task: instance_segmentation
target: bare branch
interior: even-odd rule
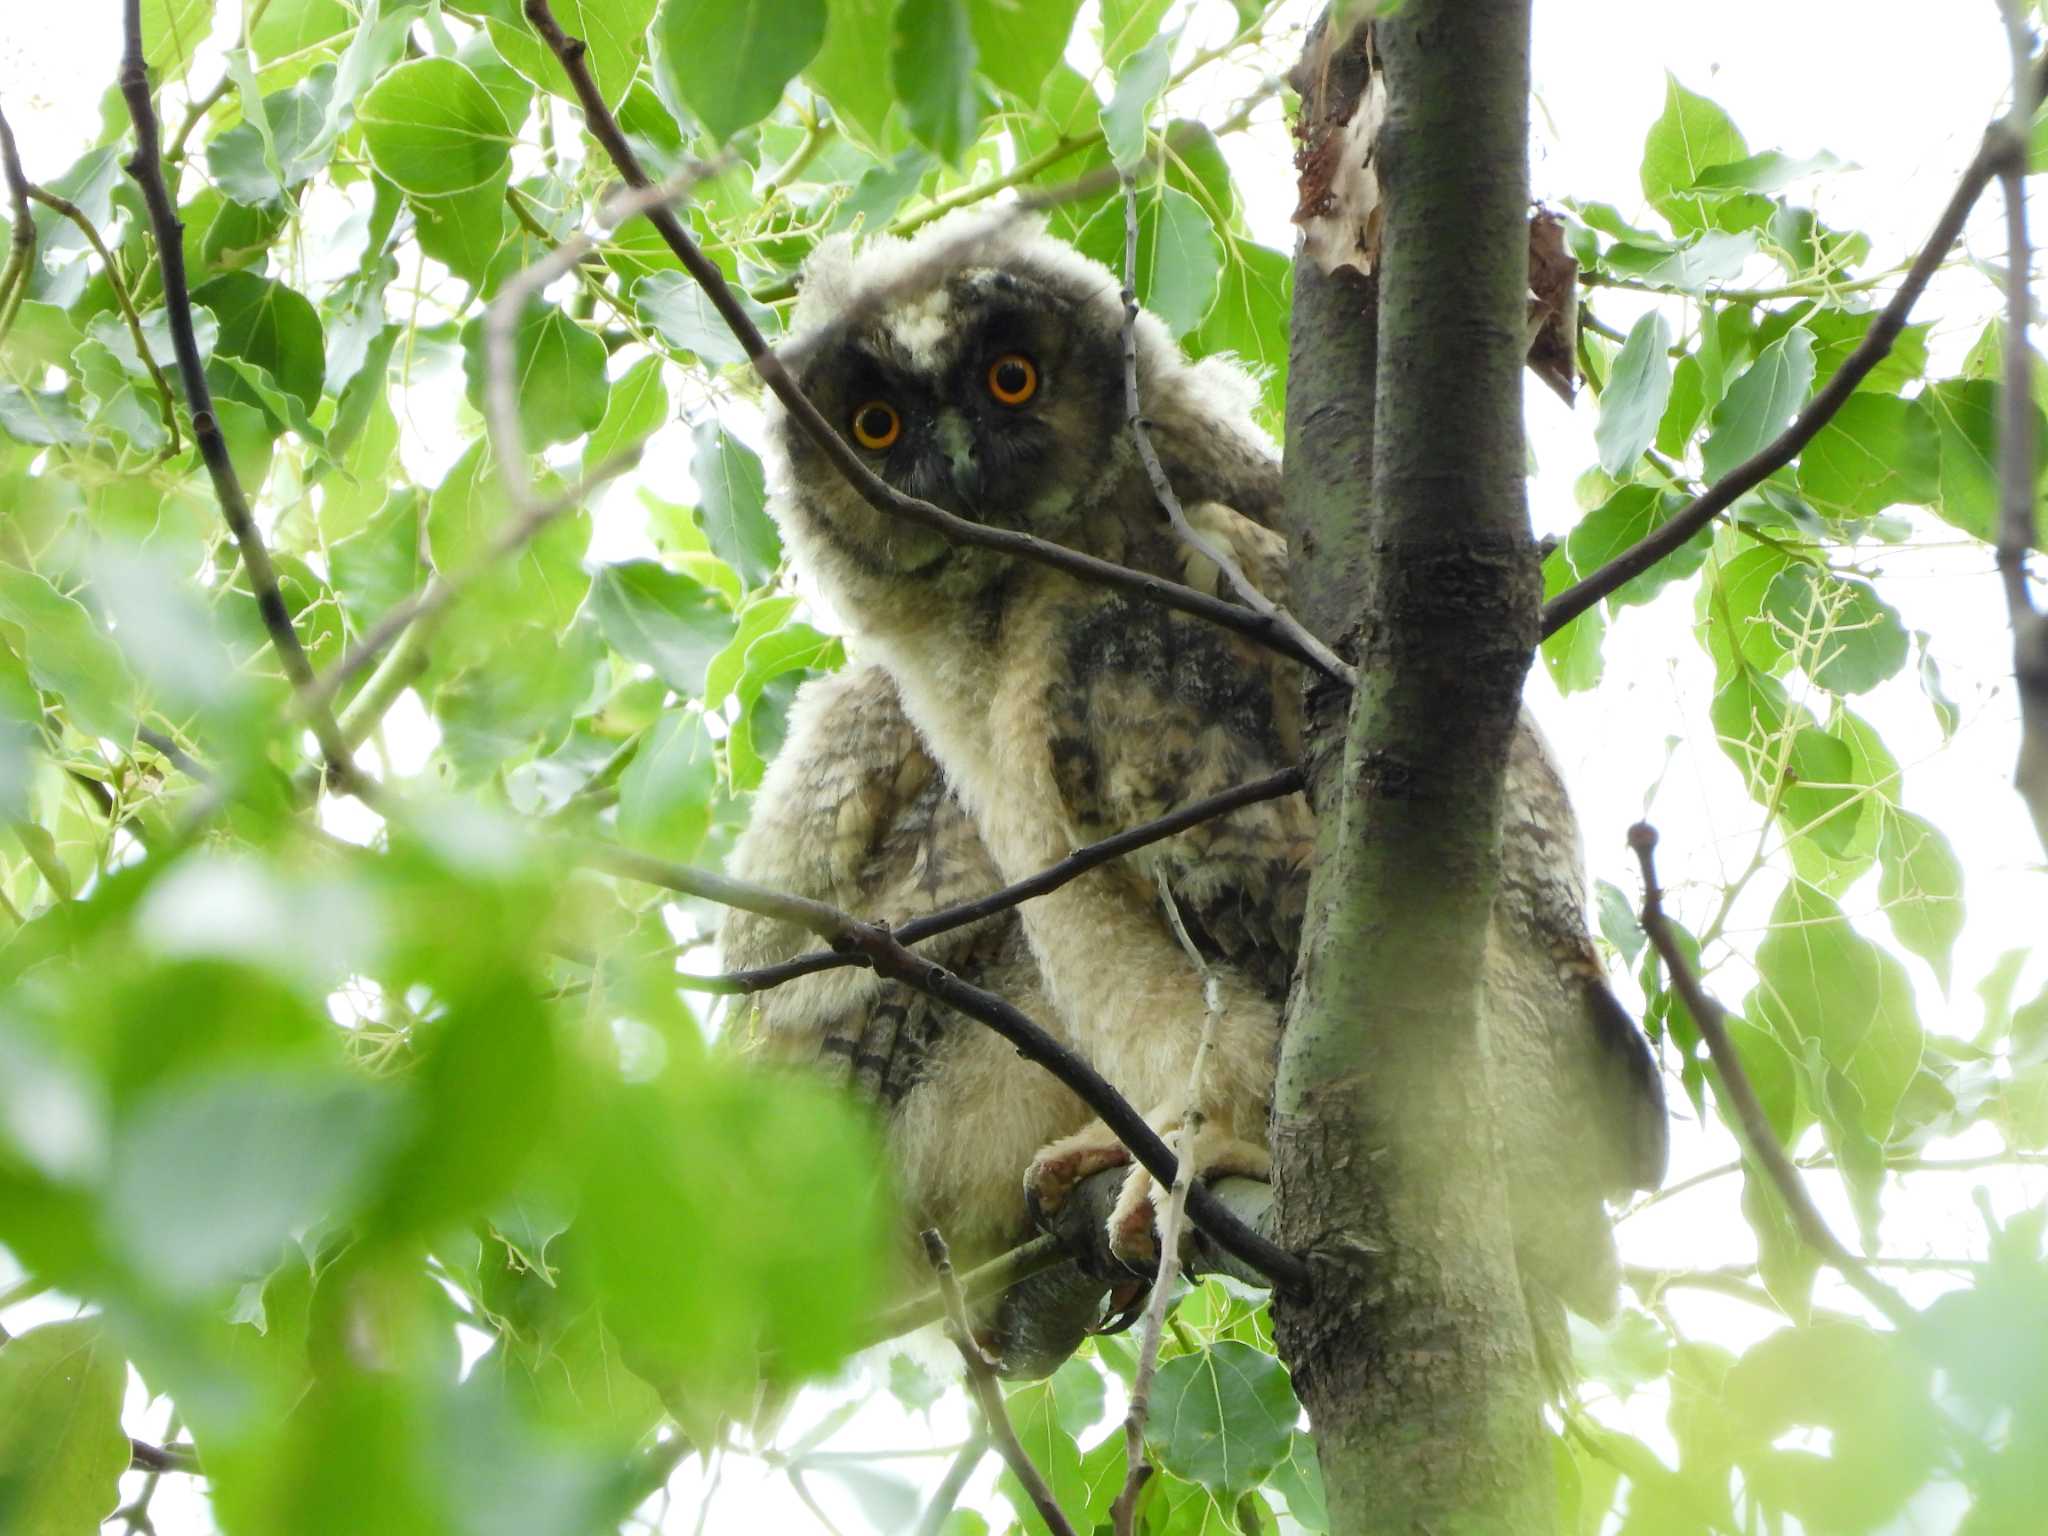
[[[1127,426],[1156,497],[1179,541],[1215,566],[1241,602],[1282,629],[1299,649],[1315,658],[1317,670],[1354,688],[1357,684],[1357,671],[1249,581],[1227,549],[1192,528],[1152,441],[1143,415],[1138,377],[1137,321],[1140,310],[1135,290],[1139,223],[1135,180],[1128,172],[1122,178],[1125,237],[1124,246],[1122,355]]]
[[[645,213],[739,341],[761,380],[787,410],[792,420],[865,501],[878,512],[930,529],[953,543],[987,549],[1059,570],[1081,581],[1106,586],[1219,625],[1322,671],[1322,665],[1270,618],[1174,582],[1007,529],[986,526],[899,491],[876,476],[797,385],[782,358],[770,347],[728,282],[672,212],[656,204]],[[586,44],[564,33],[546,0],[524,0],[524,13],[560,61],[583,108],[586,126],[630,186],[646,188],[650,181],[594,83],[585,60]]]
[[[1644,883],[1641,925],[1672,975],[1672,981],[1691,1014],[1720,1078],[1722,1090],[1736,1114],[1736,1127],[1745,1148],[1779,1192],[1802,1239],[1895,1326],[1908,1328],[1917,1314],[1896,1292],[1879,1280],[1830,1230],[1771,1126],[1726,1028],[1725,1011],[1704,989],[1690,969],[1665,916],[1655,865],[1656,830],[1647,823],[1637,823],[1629,831],[1629,844],[1638,857]]]
[[[2001,512],[1996,554],[2012,631],[2022,739],[2015,779],[2044,847],[2048,849],[2048,622],[2033,600],[2026,565],[2037,534],[2035,408],[2032,388],[2031,305],[2031,250],[2026,221],[2025,188],[2030,127],[2041,97],[2041,79],[2032,65],[2033,39],[2018,0],[2000,0],[2013,58],[2013,101],[2003,131],[2004,149],[1998,172],[2004,195],[2008,249],[2006,278],[2007,308],[2004,366],[2004,419],[2000,436]]]
[[[585,864],[803,927],[882,976],[910,986],[997,1031],[1025,1057],[1045,1067],[1087,1104],[1157,1181],[1171,1187],[1179,1162],[1144,1117],[1098,1072],[1001,996],[970,984],[943,967],[911,950],[886,928],[859,920],[828,904],[771,890],[595,840],[564,843],[568,855]],[[1188,1200],[1193,1219],[1217,1245],[1268,1276],[1275,1285],[1306,1293],[1310,1282],[1305,1262],[1252,1228],[1203,1185],[1195,1185]]]
[[[938,1488],[934,1491],[920,1516],[915,1536],[939,1536],[968,1481],[979,1467],[992,1445],[986,1430],[977,1430],[960,1449]]]
[[[142,193],[158,250],[164,301],[181,380],[199,449],[250,581],[262,621],[286,675],[303,700],[311,692],[313,673],[282,596],[274,568],[239,480],[218,421],[196,341],[182,242],[183,229],[163,175],[159,131],[143,49],[139,0],[124,0],[124,48],[118,84],[136,130],[136,152],[124,167]],[[375,784],[360,773],[330,711],[323,706],[308,708],[311,726],[337,782],[366,801],[375,798]]]
[[[158,1445],[131,1437],[131,1467],[154,1473],[172,1472],[198,1474],[202,1471],[195,1447],[189,1444]]]
[[[1543,604],[1542,635],[1548,637],[1591,606],[1677,550],[1745,494],[1796,458],[1807,443],[1832,419],[1860,383],[1890,351],[1919,298],[1959,236],[1968,215],[2006,157],[2007,131],[2002,121],[1989,130],[1928,239],[1894,295],[1861,342],[1783,433],[1712,485],[1680,512],[1595,572]],[[2037,69],[2033,77],[2037,94],[2044,72]]]
[[[54,210],[78,228],[100,259],[105,277],[122,313],[141,362],[158,392],[161,414],[168,436],[165,457],[179,453],[182,442],[176,414],[175,398],[168,381],[152,355],[127,286],[111,254],[93,223],[76,204],[34,183],[27,187],[27,196]]]
[[[1304,773],[1297,766],[1192,803],[1172,813],[1087,845],[1055,864],[988,895],[947,907],[896,926],[892,931],[899,943],[910,945],[1010,909],[1063,886],[1088,871],[1195,826],[1249,806],[1302,790]],[[861,963],[855,955],[818,950],[780,963],[716,976],[678,978],[683,986],[707,992],[753,994],[816,972]]]
[[[1073,1528],[1060,1509],[1044,1477],[1019,1443],[991,1363],[973,1337],[945,1242],[936,1229],[927,1229],[921,1236],[946,1306],[949,1334],[965,1365],[968,1385],[980,1409],[985,1430],[1054,1536],[1074,1536]]]

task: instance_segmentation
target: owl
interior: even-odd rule
[[[1302,729],[1298,667],[1230,631],[1036,564],[960,545],[871,509],[789,420],[770,424],[774,512],[793,554],[875,660],[917,742],[998,880],[1016,881],[1099,839],[1299,760]],[[1124,422],[1121,287],[1109,272],[1023,219],[982,225],[969,242],[956,219],[938,222],[908,241],[827,242],[808,265],[797,312],[798,382],[883,480],[959,514],[1219,593],[1217,568],[1170,532]],[[1316,826],[1304,798],[1294,794],[1211,821],[1094,871],[1018,909],[1036,997],[1076,1048],[1164,1133],[1200,1108],[1196,1163],[1204,1173],[1266,1174],[1266,1124],[1284,1006],[1299,945]],[[1654,1060],[1605,987],[1585,927],[1575,828],[1540,741],[1526,729],[1515,753],[1500,899],[1489,938],[1487,981],[1497,1020],[1495,1052],[1511,1104],[1504,1129],[1524,1250],[1546,1285],[1594,1316],[1612,1308],[1615,1263],[1603,1201],[1661,1175],[1664,1115]],[[1135,330],[1139,387],[1152,440],[1192,523],[1266,593],[1284,590],[1287,549],[1270,526],[1280,502],[1280,465],[1251,414],[1252,382],[1224,359],[1185,360],[1161,321],[1141,312]],[[1022,1177],[1040,1211],[1056,1209],[1078,1181],[1129,1157],[1094,1121],[1038,1147]],[[1152,1257],[1156,1189],[1134,1168],[1110,1217],[1110,1246],[1140,1262]],[[1214,1039],[1194,1104],[1188,1100],[1190,1066],[1206,1027]]]

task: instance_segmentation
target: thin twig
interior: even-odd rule
[[[999,1292],[1065,1261],[1067,1254],[1058,1237],[1043,1233],[983,1263],[958,1280],[967,1299],[974,1300]],[[865,1336],[869,1343],[882,1343],[944,1317],[944,1296],[936,1289],[891,1308],[874,1319]]]
[[[1356,688],[1357,671],[1261,591],[1244,574],[1227,549],[1192,528],[1153,443],[1143,414],[1138,375],[1137,325],[1140,309],[1135,289],[1139,224],[1135,178],[1126,172],[1121,179],[1125,229],[1122,298],[1124,310],[1122,345],[1126,423],[1155,495],[1180,542],[1215,566],[1242,603],[1280,627],[1301,650],[1314,657],[1317,669]]]
[[[991,1439],[985,1430],[977,1429],[958,1451],[943,1480],[927,1502],[916,1529],[916,1536],[938,1536],[965,1487],[991,1448]]]
[[[131,1467],[144,1471],[198,1474],[202,1471],[195,1447],[187,1443],[159,1446],[131,1436]]]
[[[879,513],[932,530],[952,543],[991,550],[1061,571],[1081,581],[1106,586],[1219,625],[1322,671],[1322,664],[1270,618],[1183,585],[1011,530],[981,524],[899,491],[879,478],[817,409],[767,342],[729,283],[672,212],[657,204],[645,212],[690,276],[697,282],[743,348],[756,372],[796,425],[860,496]],[[583,108],[586,126],[630,186],[644,188],[652,184],[589,74],[585,43],[564,33],[546,0],[524,0],[523,12],[559,60]]]
[[[998,891],[904,922],[892,930],[899,943],[911,945],[1012,908],[1057,889],[1086,872],[1186,830],[1246,807],[1300,791],[1305,782],[1302,770],[1296,766],[1200,800],[1167,815],[1087,845],[1054,864]],[[695,991],[756,994],[815,972],[862,963],[855,954],[822,949],[771,965],[705,977],[678,977],[679,984]]]
[[[1896,1292],[1882,1282],[1834,1234],[1813,1202],[1758,1099],[1726,1027],[1724,1009],[1705,991],[1688,965],[1665,915],[1655,865],[1656,830],[1640,821],[1629,830],[1629,844],[1637,855],[1645,887],[1640,923],[1670,972],[1672,980],[1707,1045],[1746,1152],[1757,1162],[1780,1194],[1803,1240],[1897,1327],[1909,1327],[1917,1314]]]
[[[1144,1434],[1171,1295],[1179,1276],[1181,1237],[1187,1202],[1196,1176],[1196,1149],[1204,1123],[1201,1094],[1207,1061],[1224,1007],[1218,982],[1192,940],[1163,873],[1157,875],[1158,894],[1168,921],[1189,959],[1203,979],[1206,1009],[1203,1028],[1190,1069],[1179,1135],[1179,1163],[1159,1230],[1159,1262],[1145,1316],[1124,1425],[1127,1460],[1126,1479],[1111,1508],[1116,1536],[1134,1536],[1139,1498],[1152,1470],[1145,1456]]]
[[[1541,631],[1546,638],[1600,600],[1677,550],[1751,489],[1794,460],[1891,349],[1915,305],[1960,234],[1969,213],[2007,156],[2007,131],[2003,121],[1993,125],[1896,293],[1856,348],[1782,434],[1724,476],[1673,517],[1599,569],[1544,604]],[[2044,75],[2038,69],[2034,76],[2037,88]]]
[[[64,217],[80,230],[99,258],[110,289],[122,313],[141,362],[155,386],[168,439],[164,454],[169,457],[181,451],[182,441],[176,414],[175,396],[167,379],[150,351],[139,316],[122,275],[93,223],[77,205],[39,185],[29,184],[26,194]]]
[[[837,948],[858,954],[859,962],[887,979],[899,981],[997,1031],[1025,1057],[1046,1068],[1087,1104],[1154,1178],[1171,1187],[1179,1161],[1148,1122],[1093,1066],[1056,1040],[1007,999],[966,982],[942,966],[908,948],[887,928],[860,920],[828,904],[761,887],[596,840],[564,841],[563,850],[579,862],[680,892],[803,927]],[[1193,1220],[1217,1245],[1268,1276],[1274,1285],[1305,1295],[1311,1282],[1303,1260],[1249,1226],[1203,1185],[1195,1185],[1188,1200]]]
[[[966,1367],[967,1383],[981,1411],[984,1428],[1053,1536],[1074,1536],[1073,1528],[1060,1509],[1041,1471],[1034,1465],[1016,1436],[993,1366],[974,1339],[944,1239],[935,1229],[927,1229],[921,1236],[946,1306],[949,1334]]]
[[[2004,356],[2004,417],[2000,438],[2001,515],[1995,554],[2012,628],[2022,741],[2015,778],[2044,848],[2048,848],[2048,622],[2033,600],[2026,563],[2037,535],[2035,408],[2032,383],[2031,308],[2031,250],[2026,221],[2025,189],[2031,125],[2041,96],[2040,78],[2032,64],[2033,40],[2019,0],[2000,0],[2012,55],[2013,99],[2003,130],[2004,152],[1997,169],[2004,196],[2007,238],[2007,311]]]
[[[196,339],[183,251],[182,228],[163,175],[159,130],[142,43],[141,0],[124,0],[124,50],[117,82],[136,130],[136,151],[124,167],[142,193],[157,246],[165,308],[194,434],[251,585],[261,618],[287,678],[303,700],[313,685],[313,673],[282,596],[269,553],[253,517],[215,413]],[[375,784],[359,772],[330,712],[322,705],[308,709],[309,722],[332,772],[341,786],[367,801],[375,798]]]

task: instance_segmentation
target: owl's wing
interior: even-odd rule
[[[963,1264],[975,1263],[1021,1239],[1030,1229],[1021,1176],[1036,1149],[1086,1123],[1088,1110],[1049,1073],[1022,1058],[1000,1036],[902,984],[847,966],[800,979],[749,999],[750,1054],[819,1070],[876,1106],[881,1115],[892,1168],[909,1217],[905,1235],[937,1225]],[[796,697],[785,743],[763,780],[748,827],[728,863],[737,876],[893,924],[995,890],[1002,882],[972,823],[925,753],[885,672],[867,666],[812,681]],[[933,938],[918,949],[970,982],[994,990],[1062,1037],[1014,910]],[[725,964],[742,970],[785,960],[816,947],[813,937],[792,925],[733,910],[720,931]]]
[[[757,795],[748,827],[735,849],[729,867],[741,878],[840,907],[858,916],[894,924],[993,889],[1001,883],[974,830],[918,741],[885,672],[870,665],[807,683],[792,706],[788,735]],[[946,1023],[943,1010],[922,994],[859,969],[844,968],[786,984],[754,998],[752,1050],[786,1059],[819,1058],[880,1104],[894,1105],[925,1075]],[[749,969],[779,962],[816,947],[816,938],[794,925],[733,909],[721,929],[721,945],[728,968]],[[925,950],[950,969],[973,968],[979,952],[999,947],[998,924],[983,923],[942,936]]]

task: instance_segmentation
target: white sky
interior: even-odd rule
[[[2001,100],[2008,65],[1993,0],[1724,0],[1710,7],[1632,0],[1537,0],[1534,193],[1554,206],[1567,197],[1613,201],[1627,217],[1643,212],[1636,174],[1644,135],[1662,107],[1665,70],[1729,110],[1753,151],[1775,147],[1798,157],[1826,148],[1856,167],[1817,186],[1813,201],[1829,224],[1864,229],[1877,243],[1873,269],[1916,250]],[[1945,999],[1927,966],[1909,959],[1927,1026],[1967,1034],[1980,1019],[1973,987],[2003,949],[2036,942],[2048,904],[2038,845],[2008,781],[2016,737],[2004,611],[1987,550],[1947,537],[1930,517],[1916,546],[1871,555],[1909,628],[1927,631],[1965,724],[1947,750],[1910,675],[1856,701],[1906,766],[1905,800],[1950,833],[1968,873],[1969,924],[1957,951],[1953,994]],[[1607,640],[1607,680],[1597,692],[1559,700],[1539,665],[1530,695],[1563,760],[1585,832],[1591,872],[1635,895],[1636,879],[1622,836],[1662,777],[1650,812],[1663,831],[1662,869],[1681,916],[1698,923],[1711,909],[1721,879],[1748,863],[1762,819],[1705,728],[1709,667],[1689,636],[1690,594],[1673,592],[1647,610],[1630,610]],[[96,130],[98,100],[118,56],[116,0],[6,1],[0,39],[0,90],[32,178],[56,176]],[[1736,1181],[1725,1179],[1658,1205],[1623,1225],[1625,1258],[1650,1265],[1709,1266],[1754,1257],[1735,1204]],[[1536,473],[1530,503],[1538,532],[1565,533],[1577,516],[1571,483],[1595,458],[1591,401],[1572,412],[1533,383],[1527,397]],[[1975,1255],[1983,1244],[1968,1177],[1913,1175],[1887,1205],[1886,1252],[1911,1256]],[[1290,247],[1291,145],[1271,108],[1233,154],[1257,239]],[[760,1463],[731,1460],[704,1530],[815,1528],[780,1476]],[[1984,274],[1961,267],[1941,277],[1918,317],[1936,319],[1934,358],[1952,368],[1998,301]],[[897,1449],[958,1441],[966,1425],[957,1396],[941,1404],[930,1427],[885,1405],[862,1414],[832,1445]],[[1771,1327],[1764,1315],[1722,1299],[1686,1293],[1672,1299],[1683,1325],[1738,1349]],[[1673,1180],[1731,1159],[1733,1142],[1680,1121]],[[169,1478],[156,1499],[165,1536],[201,1528],[203,1503],[189,1480]],[[1737,944],[1750,945],[1781,885],[1766,875],[1739,905],[1729,929]],[[2013,1170],[1991,1186],[2003,1210],[2048,1199],[2048,1174]],[[1993,265],[2002,259],[1995,193],[1972,222],[1969,253]],[[1662,1402],[1645,1393],[1613,1416],[1660,1445]],[[866,1528],[847,1490],[821,1478],[812,1490],[844,1531]],[[693,1528],[702,1488],[687,1471],[674,1485],[674,1531]],[[637,526],[605,527],[631,503],[619,496],[600,519],[599,548],[609,552],[637,542]],[[1597,292],[1597,313],[1624,330],[1640,310],[1625,295]],[[1738,963],[1715,976],[1723,1000],[1738,1005],[1749,981]],[[920,1486],[938,1479],[942,1458],[889,1464]],[[1843,1235],[1854,1228],[1832,1184],[1815,1182]],[[1934,1500],[1901,1530],[1947,1530]],[[798,1427],[817,1419],[829,1400],[812,1393],[791,1416]],[[1875,910],[1874,876],[1844,902],[1852,913]],[[1852,1296],[1823,1278],[1823,1300],[1860,1311]],[[1931,1295],[1937,1276],[1901,1276],[1910,1295]],[[33,1305],[8,1314],[11,1329],[42,1320]],[[2039,955],[2022,977],[2022,997],[2042,983]],[[992,1463],[975,1483],[971,1504],[993,1484]],[[1240,80],[1218,83],[1218,102],[1245,88]],[[209,61],[193,72],[203,88],[217,72]],[[1691,1114],[1673,1081],[1674,1110]]]

